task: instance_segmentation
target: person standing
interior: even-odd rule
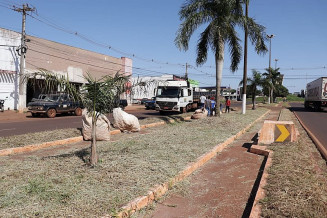
[[[202,108],[203,108],[205,103],[206,98],[203,94],[200,98],[200,102],[199,107]]]
[[[205,101],[205,108],[208,112],[208,115],[206,116],[210,116],[211,114],[212,105],[211,102],[210,97],[209,95]]]
[[[225,112],[226,114],[228,110],[228,114],[230,112],[230,108],[231,102],[229,98],[227,96],[226,99],[226,108]]]

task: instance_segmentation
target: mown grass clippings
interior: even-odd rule
[[[265,188],[266,192],[266,197],[261,201],[262,207],[262,217],[326,217],[327,211],[327,174],[326,163],[321,157],[315,146],[293,115],[289,110],[283,109],[279,120],[292,120],[298,129],[300,134],[299,138],[295,143],[273,144],[268,148],[274,151],[273,158],[273,163],[269,170],[268,183]]]
[[[249,111],[245,116],[238,113],[223,114],[221,118],[215,117],[209,117],[204,119],[178,123],[169,126],[165,125],[147,129],[148,134],[134,134],[126,135],[116,142],[98,142],[98,153],[102,162],[93,168],[88,167],[84,160],[88,159],[89,152],[66,154],[62,149],[56,156],[46,157],[31,156],[23,161],[8,157],[0,157],[0,217],[14,216],[27,216],[58,217],[65,217],[69,216],[80,217],[100,216],[117,212],[120,207],[139,196],[145,195],[149,189],[156,185],[168,181],[189,164],[221,142],[235,134],[264,113],[266,109],[261,108],[254,111]]]
[[[0,150],[8,148],[20,147],[28,145],[36,144],[64,139],[81,136],[81,129],[71,128],[65,129],[58,129],[49,131],[45,131],[20,135],[10,136],[4,137],[0,137]],[[172,114],[165,117],[152,117],[144,119],[139,119],[140,125],[143,125],[163,121],[167,123],[172,123],[168,121],[173,120],[177,122],[181,122],[179,120],[191,115],[191,113],[186,113],[184,114]],[[112,130],[114,129],[112,126]]]

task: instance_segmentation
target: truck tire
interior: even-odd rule
[[[48,109],[48,111],[46,113],[49,118],[54,118],[56,115],[56,110],[53,108],[52,108]]]
[[[74,112],[76,116],[81,116],[82,114],[82,109],[78,107],[79,108],[76,108]]]
[[[305,101],[304,104],[305,109],[309,110],[307,109],[311,108],[309,106],[309,102]]]
[[[314,110],[316,111],[320,111],[321,107],[321,106],[320,102],[314,102]]]
[[[165,115],[167,113],[164,111],[159,111],[160,115]]]
[[[182,113],[186,113],[187,112],[186,107],[181,107],[180,110],[181,115]]]

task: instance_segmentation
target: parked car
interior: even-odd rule
[[[140,104],[140,100],[138,99],[132,99],[132,104]]]
[[[147,101],[151,99],[146,98],[142,98],[140,101],[142,105],[143,104]]]
[[[155,107],[156,97],[152,97],[152,99],[145,102],[144,105],[145,103],[145,107],[148,111],[150,109],[155,109]]]
[[[77,101],[74,101],[68,94],[64,94],[60,93],[61,94],[50,94],[46,95],[41,98],[28,103],[28,112],[31,112],[32,116],[35,117],[39,116],[41,114],[46,114],[49,118],[53,118],[57,115],[56,114],[72,112],[77,116],[81,116],[82,114],[82,109],[83,107],[81,103]]]

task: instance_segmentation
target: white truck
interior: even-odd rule
[[[304,105],[306,109],[308,109],[312,107],[316,110],[320,110],[323,107],[327,107],[327,77],[321,77],[307,84],[306,88],[305,101]]]
[[[166,112],[170,111],[174,111],[184,113],[192,109],[197,109],[197,102],[193,98],[193,89],[187,81],[166,81],[164,82],[160,82],[156,90],[156,101],[155,106],[156,110],[160,112],[160,114],[164,114]]]

